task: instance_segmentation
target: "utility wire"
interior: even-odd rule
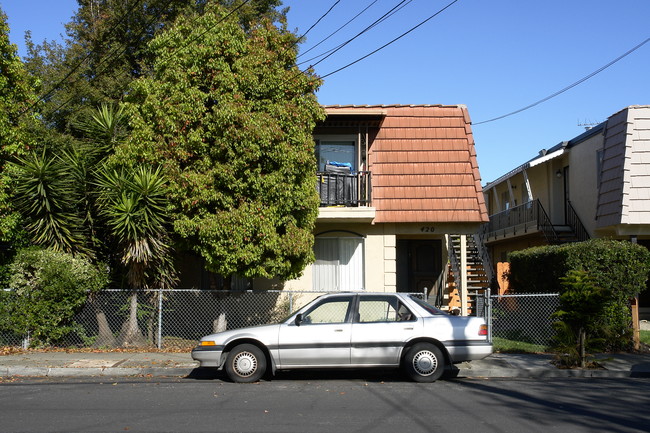
[[[453,0],[453,1],[426,19],[394,39],[373,51],[358,59],[336,70],[324,75],[320,77],[322,79],[332,75],[341,71],[367,58],[388,46],[410,33],[426,23],[450,7],[454,4],[460,0]]]
[[[298,38],[297,42],[300,42],[315,26],[331,12],[334,8],[336,6],[340,3],[340,0],[337,0],[328,10],[328,11],[323,14],[312,26],[310,26],[308,30]]]
[[[319,61],[310,65],[310,67],[313,67],[325,60],[338,51],[362,35],[382,22],[389,17],[395,12],[400,9],[406,4],[410,3],[413,0],[401,0],[398,4],[391,9],[360,32],[350,39],[349,39],[338,46],[320,55],[311,58],[298,64],[301,65],[306,63],[317,58],[322,57]]]
[[[38,104],[49,97],[61,87],[81,66],[88,59],[97,51],[91,49],[81,60],[77,62],[67,74],[55,84],[51,88],[28,107],[24,111],[19,114],[19,117],[32,110]],[[103,35],[102,40],[113,34],[119,26],[133,11],[138,4],[142,2],[142,0],[135,0],[127,11],[110,30],[109,32]],[[110,52],[107,57],[111,55]]]
[[[215,24],[203,32],[198,36],[192,39],[181,46],[174,49],[169,53],[171,55],[184,48],[199,37],[200,37],[215,27],[233,14],[238,10],[251,1],[252,0],[244,0],[240,5],[233,9]],[[54,109],[47,113],[48,116],[56,112],[72,101],[77,95],[73,95]],[[108,70],[112,63],[106,66],[103,70],[97,72],[88,82],[92,82]],[[148,27],[158,18],[154,16],[143,28],[139,35],[143,35]],[[122,51],[118,54],[121,55],[129,49],[128,45],[121,50]],[[165,7],[169,6],[173,0],[169,0],[165,6]],[[123,91],[127,86],[122,86]],[[98,66],[102,63],[101,61]]]
[[[337,33],[353,21],[375,4],[379,0],[375,0],[367,6],[344,24],[337,29],[319,42],[296,57],[299,58],[307,53],[311,51],[326,41],[331,37]],[[307,34],[305,33],[303,37]]]
[[[478,125],[502,119],[519,113],[534,107],[543,103],[575,87],[591,78],[619,61],[643,46],[650,41],[650,38],[648,38],[628,51],[618,57],[595,71],[577,81],[562,89],[538,101],[512,112],[487,120],[479,122],[472,122],[472,125]]]

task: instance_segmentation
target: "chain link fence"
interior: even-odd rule
[[[279,322],[324,292],[302,291],[257,291],[187,290],[177,289],[168,291],[136,292],[117,290],[106,290],[92,296],[83,309],[74,319],[75,331],[69,334],[59,345],[69,347],[94,347],[99,348],[145,346],[169,349],[190,349],[202,336],[218,331]],[[546,345],[553,334],[551,314],[556,311],[559,301],[558,294],[525,294],[498,296],[490,296],[488,291],[485,297],[477,297],[477,315],[484,317],[488,320],[493,337],[519,341],[535,344]],[[29,335],[21,335],[0,329],[0,346],[29,346]],[[397,314],[388,308],[386,314]],[[423,293],[415,293],[419,297],[423,298]]]
[[[548,347],[555,333],[552,325],[554,321],[551,316],[559,308],[559,294],[535,293],[522,294],[488,296],[490,300],[487,307],[489,326],[493,339],[498,338],[518,344],[531,344]]]
[[[100,348],[123,347],[148,347],[188,349],[194,347],[200,338],[210,333],[239,328],[280,322],[315,298],[328,292],[301,291],[239,291],[176,289],[160,291],[143,291],[105,290],[93,295],[74,319],[74,331],[57,344],[66,347],[91,347]],[[0,346],[29,346],[30,337],[0,329]],[[421,292],[417,296],[424,297]]]

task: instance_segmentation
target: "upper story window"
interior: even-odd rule
[[[353,135],[323,135],[315,137],[316,141],[315,151],[318,164],[318,171],[322,172],[326,171],[327,164],[335,163],[347,165],[351,166],[351,171],[357,171],[358,167],[358,154],[357,137]]]

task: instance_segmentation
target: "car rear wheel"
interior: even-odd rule
[[[433,344],[427,343],[419,343],[409,348],[405,356],[403,366],[406,373],[411,379],[417,382],[433,382],[441,377],[444,371],[445,365],[445,360],[441,350]]]
[[[263,376],[266,370],[266,358],[262,350],[257,346],[250,344],[242,344],[233,348],[228,355],[225,368],[228,376],[233,382],[244,383],[256,382]]]

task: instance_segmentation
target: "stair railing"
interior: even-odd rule
[[[582,223],[577,213],[572,205],[570,201],[567,201],[566,214],[566,224],[571,227],[575,235],[578,242],[586,241],[586,240],[590,239],[590,236],[584,225]]]

